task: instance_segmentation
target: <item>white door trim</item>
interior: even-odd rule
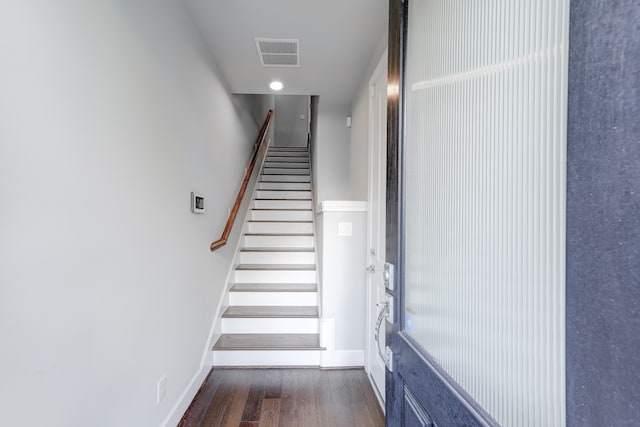
[[[382,233],[383,238],[385,234],[385,223],[380,224],[380,217],[377,222],[375,213],[385,209],[384,204],[387,197],[376,182],[379,178],[381,173],[386,173],[386,169],[382,171],[374,170],[374,166],[379,168],[381,163],[377,156],[386,155],[386,149],[381,154],[378,146],[379,142],[375,140],[378,135],[380,126],[378,110],[376,102],[380,99],[375,97],[376,91],[376,85],[387,73],[387,53],[386,49],[379,61],[377,66],[369,81],[368,124],[368,188],[367,193],[369,206],[367,216],[367,265],[377,264],[375,258],[379,257],[384,260],[384,253],[373,255],[369,252],[376,244],[374,240],[374,233]],[[372,332],[378,315],[376,304],[380,298],[376,289],[376,281],[376,275],[382,275],[382,265],[376,265],[377,269],[375,273],[367,272],[367,307],[365,365],[370,380],[383,408],[385,388],[383,374],[381,380],[382,384],[376,384],[372,371],[377,360],[375,359],[376,345]],[[386,101],[386,83],[385,88],[377,93],[383,93]],[[373,207],[374,199],[383,206]],[[382,133],[386,141],[386,125]],[[382,193],[373,198],[375,192]],[[382,164],[386,165],[386,161]]]

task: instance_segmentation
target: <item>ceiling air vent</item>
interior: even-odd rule
[[[256,38],[255,40],[261,64],[266,67],[299,67],[299,39],[280,39]]]

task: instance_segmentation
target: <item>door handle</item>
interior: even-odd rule
[[[389,296],[386,301],[376,304],[377,306],[382,308],[379,312],[374,331],[374,337],[378,354],[381,360],[384,361],[386,367],[391,371],[393,371],[392,366],[392,358],[390,353],[390,349],[387,345],[384,350],[381,347],[380,337],[381,333],[380,329],[384,320],[389,318],[393,323],[393,297]]]

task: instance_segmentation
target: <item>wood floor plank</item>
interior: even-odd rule
[[[283,371],[282,387],[280,407],[279,427],[296,427],[299,425],[298,400],[299,391],[297,378],[298,370],[292,370]]]
[[[281,397],[282,391],[283,371],[280,369],[271,369],[267,371],[265,390],[265,399],[280,399]]]
[[[360,376],[356,375],[354,371],[347,371],[345,374],[345,380],[349,393],[349,399],[352,412],[360,415],[356,419],[357,426],[367,427],[375,424],[371,414],[368,409],[365,397],[360,380]]]
[[[208,410],[203,419],[202,425],[207,426],[219,426],[223,424],[223,420],[225,419],[230,408],[233,400],[235,390],[238,388],[238,372],[228,371],[219,371],[216,376],[219,377],[220,384],[210,405]]]
[[[337,426],[337,421],[333,406],[331,391],[329,380],[327,375],[319,375],[316,385],[316,405],[319,409],[319,423],[324,426]]]
[[[212,368],[198,391],[186,413],[184,415],[178,425],[178,427],[191,427],[200,426],[205,415],[214,397],[219,385],[218,374],[214,375],[214,371]]]
[[[247,375],[247,371],[238,373],[238,385],[233,397],[230,407],[222,424],[220,424],[226,427],[236,427],[240,425],[246,402],[247,401],[250,389],[250,382],[251,375]],[[219,427],[217,426],[202,426],[205,427]]]
[[[322,427],[320,422],[319,409],[316,404],[316,395],[317,383],[320,371],[313,369],[309,369],[307,370],[300,370],[298,374],[298,381],[300,405],[300,419],[304,421],[304,425],[310,427]]]
[[[366,409],[370,415],[372,424],[370,425],[383,425],[385,421],[384,413],[381,408],[376,393],[372,387],[368,377],[366,376],[359,376],[359,385],[364,397]]]
[[[328,376],[332,398],[332,407],[336,415],[336,426],[341,427],[351,427],[357,424],[353,416],[349,399],[350,397],[344,377],[344,371],[335,370],[328,372]]]
[[[275,427],[339,427],[345,426],[384,427],[384,416],[366,374],[362,369],[344,370],[292,369],[272,368],[274,369],[216,369],[212,370],[196,398],[183,418],[180,427]]]
[[[263,401],[259,424],[260,427],[276,427],[278,426],[280,406],[280,398],[265,398]]]
[[[251,380],[251,384],[247,400],[242,417],[242,422],[259,422],[265,391],[265,384],[266,370],[255,370]]]

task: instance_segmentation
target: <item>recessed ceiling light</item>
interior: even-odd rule
[[[277,91],[281,91],[279,90],[283,89],[283,84],[279,81],[272,81],[269,86],[272,90]]]

